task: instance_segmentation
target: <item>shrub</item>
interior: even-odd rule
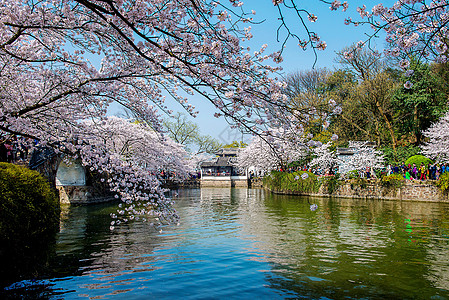
[[[422,155],[416,155],[412,156],[406,160],[405,165],[408,166],[409,164],[413,166],[414,163],[418,168],[421,164],[425,164],[427,166],[433,163],[432,160]]]
[[[320,181],[325,185],[323,186],[327,188],[327,192],[328,194],[332,194],[337,190],[340,185],[340,179],[339,181],[340,174],[338,173],[334,176],[325,176],[320,178]]]
[[[392,174],[382,177],[381,181],[381,185],[387,188],[399,189],[401,187],[405,184],[405,178],[400,174]]]
[[[35,264],[41,261],[42,255],[46,256],[48,245],[54,242],[55,234],[59,228],[59,200],[54,190],[50,188],[49,183],[37,172],[15,165],[7,163],[0,163],[0,262],[2,266],[1,279],[4,279],[4,275],[11,276],[23,275],[28,272],[34,273]]]
[[[367,178],[361,177],[361,176],[358,170],[353,170],[346,173],[345,173],[343,178],[347,180],[351,185],[351,189],[354,189],[354,186],[358,186],[364,189],[365,188],[368,186],[369,181]]]
[[[263,182],[265,186],[273,190],[284,191],[292,191],[304,193],[316,192],[319,188],[320,184],[316,177],[313,173],[305,171],[300,171],[292,173],[281,172],[277,171],[272,171],[269,175],[264,177]]]
[[[394,152],[392,147],[385,147],[381,149],[383,153],[384,159],[384,164],[398,165],[405,161],[406,159],[419,153],[420,149],[419,147],[411,145],[408,146],[407,146],[399,147],[401,146],[396,147],[396,152],[395,150]]]
[[[360,178],[360,176],[357,170],[354,170],[347,172],[345,176],[348,179],[356,179]]]
[[[449,174],[448,172],[444,172],[439,178],[436,184],[437,184],[443,193],[447,193],[449,190]]]

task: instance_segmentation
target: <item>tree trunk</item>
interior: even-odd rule
[[[371,137],[371,134],[367,131],[362,128],[355,123],[350,120],[343,115],[341,115],[342,118],[350,124],[355,127],[362,132],[363,132],[369,137]]]
[[[377,146],[380,146],[381,144],[381,133],[379,127],[379,123],[376,117],[374,117],[375,126],[377,134]]]
[[[413,114],[414,122],[413,134],[414,140],[414,144],[417,146],[419,144],[420,140],[419,135],[419,127],[418,110],[418,105],[415,105]]]
[[[379,111],[386,123],[389,131],[392,142],[393,151],[396,159],[396,149],[397,141],[395,136],[393,127],[391,123],[388,119],[383,109],[378,101],[376,101],[376,105]]]

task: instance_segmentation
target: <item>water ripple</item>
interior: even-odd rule
[[[347,298],[351,299],[449,299],[449,246],[449,204],[405,203],[372,200],[334,199],[309,199],[297,197],[269,195],[262,190],[232,189],[179,190],[177,209],[181,217],[180,226],[164,226],[162,232],[154,230],[145,224],[137,222],[119,227],[113,232],[109,231],[109,213],[114,207],[105,206],[71,209],[59,235],[53,266],[54,274],[47,280],[38,282],[22,281],[8,287],[3,294],[11,298],[41,295],[50,298],[135,299],[217,299],[258,297],[264,299],[308,298],[333,299]],[[318,204],[318,210],[310,212],[310,203]]]

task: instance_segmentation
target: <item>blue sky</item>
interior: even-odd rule
[[[349,9],[342,13],[341,8],[337,11],[331,11],[328,4],[315,0],[298,0],[298,5],[312,13],[318,17],[317,22],[311,23],[304,14],[306,24],[311,31],[315,31],[327,44],[327,49],[323,51],[317,51],[318,57],[314,68],[324,68],[333,69],[338,66],[334,61],[336,57],[335,53],[343,48],[361,40],[366,40],[367,34],[372,30],[367,26],[344,25],[345,18],[350,17],[354,20],[360,20],[356,8],[364,3],[369,11],[379,1],[348,1]],[[263,23],[255,25],[251,25],[254,38],[242,45],[251,47],[251,51],[259,50],[263,44],[268,44],[266,54],[280,50],[286,32],[280,31],[280,43],[276,39],[276,32],[279,25],[277,8],[272,4],[272,0],[242,0],[244,3],[243,7],[246,12],[256,11],[253,20]],[[198,96],[189,96],[189,102],[199,110],[199,116],[190,119],[200,126],[202,134],[211,136],[218,139],[222,144],[230,143],[235,140],[242,140],[242,135],[236,129],[232,130],[223,118],[218,119],[213,116],[216,111],[215,107],[206,100]],[[284,61],[279,65],[283,67],[283,74],[304,70],[311,70],[314,66],[315,56],[311,49],[304,51],[298,47],[297,41],[291,39],[286,45],[283,54]],[[290,11],[284,15],[290,29],[305,39],[305,32],[298,18]],[[183,108],[171,99],[167,99],[166,103],[170,109],[183,112]],[[381,50],[385,46],[384,38],[379,38],[372,41],[376,49]],[[115,108],[111,108],[112,115],[119,113]],[[247,142],[252,137],[244,136],[243,140]],[[384,5],[391,6],[393,2],[389,0]],[[222,0],[223,3],[230,3],[226,0]]]
[[[311,23],[306,18],[306,24],[326,42],[328,46],[326,50],[317,52],[318,57],[315,68],[325,67],[331,69],[337,66],[335,62],[335,52],[358,41],[367,39],[366,32],[371,32],[371,28],[364,26],[344,25],[344,19],[350,16],[354,20],[360,19],[356,11],[357,5],[362,5],[360,1],[349,3],[349,8],[346,12],[329,10],[329,5],[315,0],[308,0],[304,1],[297,1],[304,8],[318,17],[316,23]],[[254,38],[247,43],[252,51],[259,50],[262,44],[269,44],[266,53],[270,53],[280,49],[282,40],[286,36],[281,33],[281,42],[276,42],[276,31],[279,25],[277,11],[270,0],[243,0],[245,11],[256,10],[255,20],[260,21],[265,20],[261,25],[251,25]],[[214,107],[201,98],[193,97],[189,100],[200,112],[197,118],[193,119],[200,127],[203,134],[210,135],[218,139],[223,143],[229,143],[236,139],[241,139],[242,135],[235,130],[231,130],[223,119],[217,119],[213,117]],[[283,54],[284,61],[280,64],[285,74],[291,73],[296,71],[312,69],[315,58],[311,50],[304,51],[299,48],[296,41],[290,40],[287,44]],[[297,17],[290,13],[285,15],[287,21],[295,31],[303,37],[305,32]],[[376,49],[381,50],[385,43],[383,37],[373,40]],[[379,2],[373,1],[363,1],[369,10]],[[249,136],[243,139],[248,140]]]

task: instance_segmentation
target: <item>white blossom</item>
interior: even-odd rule
[[[248,146],[239,153],[238,160],[238,165],[243,168],[254,167],[268,173],[269,171],[278,169],[281,167],[285,167],[287,164],[298,160],[306,155],[308,151],[308,147],[305,145],[304,140],[298,137],[298,133],[290,130],[276,129],[264,135],[256,136]]]
[[[423,154],[433,159],[438,162],[443,163],[449,163],[449,111],[438,121],[431,126],[430,128],[423,132],[424,136],[429,139],[422,147],[421,146]]]
[[[351,141],[348,148],[352,150],[353,154],[350,157],[348,161],[346,161],[346,170],[350,171],[355,170],[363,172],[368,168],[373,169],[378,169],[383,168],[383,164],[384,160],[383,155],[381,151],[376,150],[366,142],[355,142]]]

